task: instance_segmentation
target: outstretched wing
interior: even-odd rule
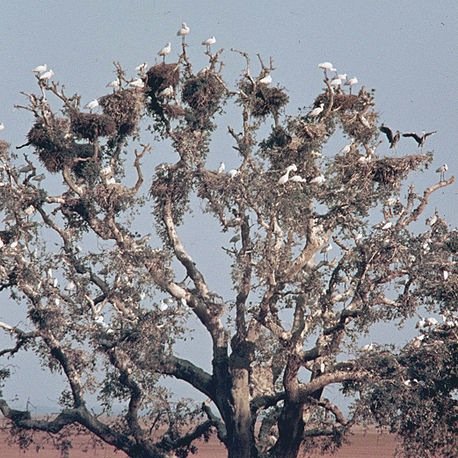
[[[393,139],[393,135],[392,130],[388,127],[383,125],[380,127],[380,131],[384,133],[386,135],[389,142],[392,143]]]

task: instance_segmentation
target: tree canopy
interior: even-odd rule
[[[413,154],[400,153],[392,135],[388,143],[382,138],[373,92],[346,80],[323,62],[323,89],[308,108],[289,114],[287,89],[272,82],[273,62],[254,64],[246,53],[237,51],[245,65],[235,85],[224,80],[222,52],[206,44],[207,67],[195,71],[184,42],[179,60],[172,63],[164,50],[162,63],[141,67],[132,79],[118,63],[110,91],[82,109],[79,94],[69,95],[46,68],[36,74],[38,93],[25,93],[25,108],[34,118],[25,143],[16,152],[0,139],[0,288],[2,301],[12,300],[27,318],[22,324],[0,322],[0,329],[11,337],[13,345],[0,351],[3,360],[23,351],[33,352],[44,368],[64,375],[67,385],[60,395],[61,412],[43,420],[0,399],[0,409],[21,445],[27,432],[46,431],[64,443],[69,427],[78,426],[133,457],[185,456],[195,451],[195,440],[216,433],[231,457],[296,457],[302,451],[333,450],[342,444],[354,424],[374,424],[400,436],[406,456],[452,456],[457,448],[457,352],[458,230],[449,227],[438,210],[425,222],[430,196],[456,181],[442,170],[436,181],[418,191],[410,179],[431,164],[433,157],[422,142]],[[231,265],[225,291],[213,291],[202,268],[183,241],[190,213],[206,212],[229,241],[223,246],[202,246],[207,254]],[[212,139],[229,104],[240,114],[240,124],[227,127],[227,146],[220,159],[235,155],[240,164],[234,169],[208,167]],[[420,315],[417,336],[403,344],[360,344],[379,322],[402,327]],[[198,322],[197,340],[205,334],[212,340],[210,369],[176,352],[176,346]],[[174,398],[163,381],[168,378],[182,380],[207,399],[204,403]],[[349,410],[326,398],[329,386],[337,386],[352,401]],[[158,144],[171,149],[170,159],[152,168]],[[93,411],[87,399],[96,394],[100,411]],[[0,377],[7,384],[9,373],[4,365]],[[125,408],[118,416],[111,408],[116,403]],[[414,143],[406,139],[399,143],[413,149]]]

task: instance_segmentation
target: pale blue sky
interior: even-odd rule
[[[224,73],[228,82],[232,84],[243,68],[243,62],[238,55],[230,52],[231,47],[246,51],[254,57],[258,52],[267,60],[271,55],[276,68],[272,79],[288,88],[291,101],[287,112],[294,113],[298,106],[309,106],[322,87],[322,75],[316,64],[329,59],[341,72],[357,76],[362,85],[376,89],[376,100],[381,122],[399,130],[438,130],[437,134],[428,140],[428,147],[436,152],[433,168],[418,180],[419,187],[428,185],[438,178],[433,170],[444,162],[448,162],[450,173],[456,174],[458,167],[458,83],[458,4],[457,0],[419,1],[410,0],[286,1],[233,1],[91,0],[18,0],[3,3],[0,16],[0,119],[6,126],[0,137],[16,145],[23,143],[32,120],[30,114],[13,109],[13,105],[25,102],[19,91],[36,91],[36,84],[30,69],[45,62],[56,72],[55,80],[65,83],[68,93],[80,93],[84,103],[106,92],[105,84],[113,79],[113,61],[118,61],[134,75],[134,67],[142,62],[154,63],[158,50],[171,40],[174,54],[178,53],[180,42],[175,33],[184,19],[190,26],[189,52],[197,67],[205,65],[201,41],[214,34],[217,39],[217,46],[226,49],[223,58],[227,63]],[[434,203],[453,225],[457,225],[457,185],[434,197]],[[220,156],[231,147],[218,138],[213,147],[214,151],[213,164],[223,160],[230,164],[232,159]],[[16,377],[15,389],[7,392],[25,395],[32,377]],[[403,139],[399,147],[399,154],[415,152],[414,141]],[[35,392],[35,403],[46,405],[48,397],[40,386]],[[192,231],[186,235],[192,240]]]

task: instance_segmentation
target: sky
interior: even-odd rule
[[[438,180],[435,169],[444,163],[448,163],[450,175],[458,171],[458,82],[458,2],[454,0],[394,0],[308,1],[222,0],[218,1],[108,0],[18,0],[14,2],[3,2],[0,17],[0,120],[5,126],[0,138],[14,145],[23,144],[32,121],[31,114],[13,107],[26,102],[20,91],[31,92],[37,89],[31,69],[44,62],[55,71],[55,80],[65,83],[67,93],[79,92],[83,104],[107,92],[106,84],[114,79],[113,62],[118,61],[133,77],[135,66],[146,61],[151,65],[158,60],[157,53],[168,41],[172,42],[172,55],[178,56],[180,41],[175,34],[183,20],[191,27],[188,51],[197,68],[206,64],[201,41],[215,34],[218,48],[224,48],[223,60],[227,63],[223,71],[226,81],[233,84],[243,69],[244,62],[231,48],[247,51],[252,57],[253,67],[257,70],[256,53],[266,60],[272,56],[275,70],[272,74],[274,82],[287,88],[291,100],[287,112],[293,114],[299,107],[310,106],[322,87],[322,72],[316,67],[320,62],[331,61],[341,73],[357,76],[362,85],[374,89],[380,121],[396,130],[407,131],[438,130],[426,143],[436,157],[430,170],[415,179],[418,191]],[[48,378],[27,358],[22,358],[23,371],[17,368],[13,390],[6,391],[7,396],[25,399],[34,387],[33,403],[40,405],[52,404],[56,398],[45,389],[59,382]],[[457,226],[457,184],[437,194],[431,202],[453,227]],[[230,167],[232,159],[226,156],[232,147],[221,135],[212,145],[211,160],[215,166],[223,159]],[[203,242],[206,226],[195,220],[184,235],[189,244],[199,246],[196,233]],[[402,139],[397,154],[412,154],[416,149],[412,139]],[[210,255],[204,260],[208,270],[217,270],[217,258]],[[0,320],[7,304],[0,302]]]

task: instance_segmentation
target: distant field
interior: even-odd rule
[[[396,444],[393,436],[386,434],[381,435],[373,430],[364,433],[360,430],[356,430],[351,439],[351,444],[343,446],[341,450],[333,455],[314,455],[314,458],[322,457],[351,458],[386,458],[393,457]],[[0,458],[59,458],[60,454],[56,451],[49,448],[36,453],[32,448],[25,453],[6,444],[6,434],[0,430]],[[70,458],[86,458],[90,457],[101,458],[126,458],[125,454],[108,447],[91,449],[87,452],[82,451],[84,447],[82,438],[76,438],[74,442],[74,447],[70,452]],[[199,447],[199,454],[190,456],[202,458],[224,458],[227,456],[224,448],[216,438],[212,438],[208,443],[202,443]]]

